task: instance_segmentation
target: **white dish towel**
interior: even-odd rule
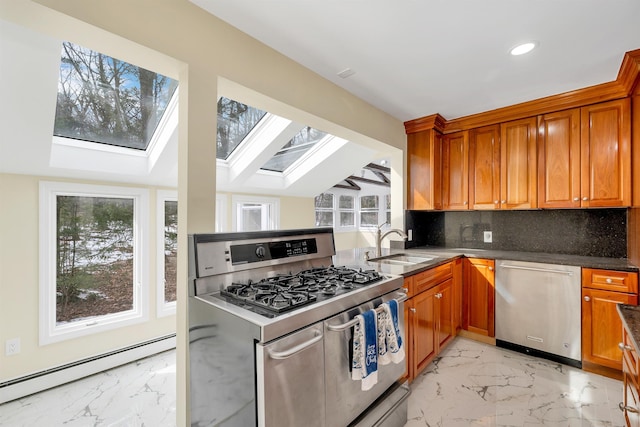
[[[377,318],[375,310],[372,309],[360,315],[354,317],[359,321],[354,325],[352,363],[352,380],[361,380],[361,390],[366,391],[370,389],[377,383],[378,377],[378,352],[377,343],[378,339],[377,332]]]
[[[378,323],[378,364],[385,365],[391,362],[396,363],[400,363],[404,360],[405,356],[404,348],[398,322],[398,304],[396,300],[392,300],[382,304],[382,311],[377,315]]]

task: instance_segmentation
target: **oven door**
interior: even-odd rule
[[[257,369],[258,425],[268,427],[298,426],[313,427],[325,426],[323,324],[319,323],[264,345],[256,344]]]
[[[325,321],[325,384],[326,416],[327,426],[347,426],[357,417],[366,412],[369,407],[405,374],[406,360],[400,363],[390,363],[386,365],[378,365],[378,379],[377,384],[367,391],[361,391],[361,381],[351,380],[351,351],[353,331],[350,321],[357,315],[377,307],[383,302],[396,298],[399,302],[399,326],[403,342],[405,342],[404,321],[404,304],[405,294],[398,292],[393,292],[335,316]]]

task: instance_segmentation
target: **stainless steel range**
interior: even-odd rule
[[[242,233],[198,234],[189,236],[189,356],[191,420],[192,426],[339,426],[356,425],[403,426],[406,421],[406,399],[409,393],[408,386],[399,382],[405,371],[405,363],[379,366],[377,384],[369,390],[362,392],[360,382],[352,380],[350,372],[354,317],[392,299],[399,301],[399,313],[403,313],[403,279],[398,276],[382,275],[372,270],[333,265],[334,242],[331,228]],[[400,331],[404,340],[404,317],[399,315]]]

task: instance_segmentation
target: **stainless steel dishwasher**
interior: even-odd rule
[[[581,267],[539,263],[498,260],[496,264],[495,281],[496,285],[495,319],[496,345],[556,361],[576,367],[581,367]]]

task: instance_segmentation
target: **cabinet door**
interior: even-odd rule
[[[630,206],[631,200],[630,105],[629,99],[622,99],[581,108],[581,185],[582,207],[605,207]]]
[[[469,165],[469,204],[471,209],[500,209],[500,203],[500,127],[497,125],[475,129],[470,132]]]
[[[622,371],[622,353],[618,345],[622,340],[622,323],[616,309],[617,303],[637,305],[637,295],[592,289],[582,288],[582,356],[583,362],[588,362],[616,369]]]
[[[455,336],[454,317],[454,306],[453,283],[453,279],[448,279],[448,280],[439,285],[436,290],[436,301],[437,323],[436,332],[437,340],[437,352],[439,353],[443,347],[447,345]]]
[[[435,289],[431,289],[418,295],[413,298],[413,309],[411,312],[414,338],[413,373],[414,376],[418,375],[436,355],[436,341],[435,337],[436,331],[436,314],[434,310]]]
[[[501,134],[500,142],[501,150],[501,163],[500,167],[501,185],[501,191],[500,208],[505,209],[528,209],[537,207],[537,155],[536,151],[537,129],[536,118],[529,118],[500,124]]]
[[[577,208],[581,207],[580,186],[580,109],[573,109],[539,116],[538,123],[538,208]]]
[[[442,175],[441,168],[442,161],[441,156],[441,134],[434,130],[427,130],[407,135],[407,208],[417,210],[442,209],[442,186],[441,179]]]
[[[495,337],[495,264],[494,260],[471,258],[466,258],[464,262],[463,310],[463,328],[471,332],[491,337]]]
[[[443,209],[457,210],[464,209],[468,209],[468,157],[469,149],[468,132],[464,131],[442,136],[442,197]]]

